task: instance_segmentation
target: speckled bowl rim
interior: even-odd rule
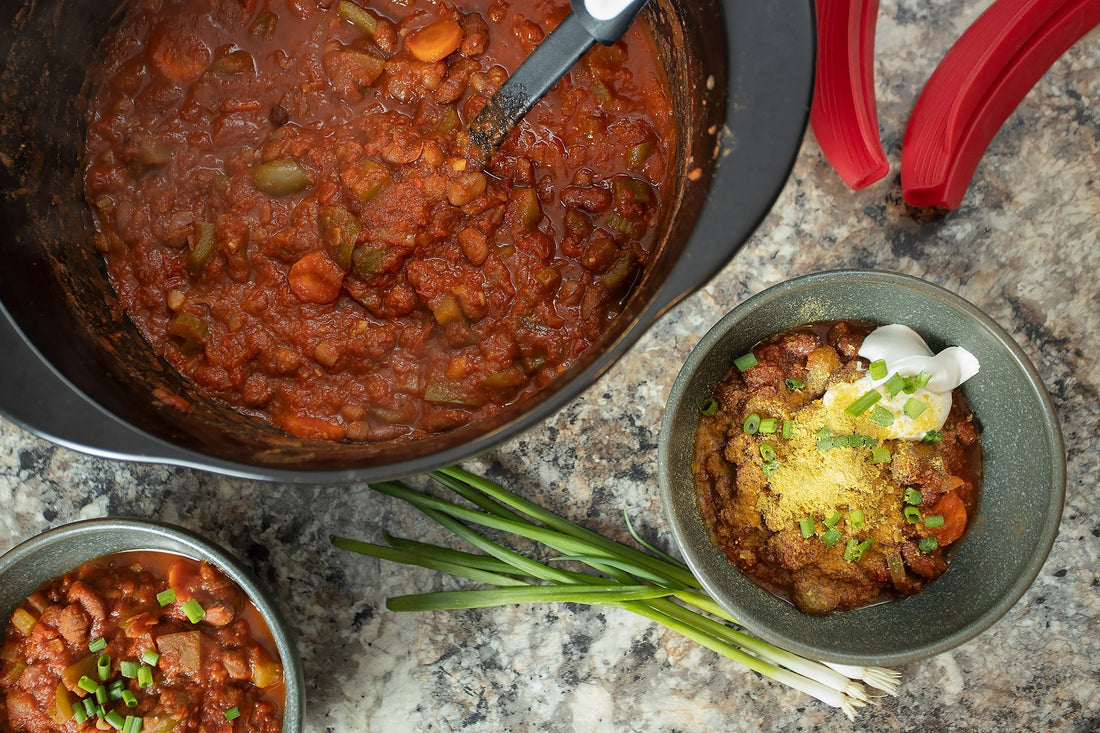
[[[238,560],[220,547],[184,528],[160,522],[130,517],[112,517],[73,522],[43,532],[17,545],[0,557],[0,617],[5,625],[18,604],[43,583],[73,569],[82,562],[113,553],[140,550],[164,551],[211,562],[240,586],[257,608],[268,625],[284,668],[285,698],[282,733],[300,733],[303,729],[305,706],[305,686],[300,657],[287,623],[270,595]]]
[[[693,349],[673,384],[661,424],[658,445],[658,475],[661,497],[674,539],[688,564],[708,592],[749,631],[770,642],[806,656],[843,664],[895,666],[915,662],[954,648],[984,632],[1013,607],[1035,579],[1046,560],[1057,535],[1065,498],[1066,471],[1064,442],[1056,411],[1038,372],[1010,335],[980,309],[952,292],[921,279],[898,273],[861,270],[834,270],[805,275],[777,284],[745,300],[714,325]],[[806,617],[784,601],[775,602],[790,609],[785,620],[777,617],[785,612],[753,614],[742,601],[741,593],[767,594],[738,572],[712,542],[698,542],[700,528],[706,532],[696,501],[693,480],[687,488],[674,477],[676,462],[686,457],[674,455],[672,435],[681,412],[691,410],[688,423],[698,425],[698,405],[685,403],[689,386],[704,360],[737,330],[738,325],[749,322],[760,310],[782,300],[803,298],[811,302],[813,292],[822,286],[856,288],[867,284],[908,289],[962,315],[1002,347],[1005,356],[1025,383],[1043,424],[1036,426],[1049,450],[1050,467],[1047,485],[1035,487],[1046,514],[1034,541],[1032,554],[1011,583],[990,607],[962,627],[935,640],[913,645],[903,638],[884,639],[879,650],[850,652],[806,640],[805,629],[812,629],[816,619],[875,612],[889,603],[825,617]],[[711,571],[722,564],[738,576],[742,585],[734,589],[727,587],[730,578]],[[931,583],[923,594],[891,603],[900,604],[928,595],[937,583]],[[820,320],[858,316],[825,314]],[[798,324],[794,323],[769,330],[769,334]],[[792,623],[800,631],[791,634],[788,629]],[[757,340],[737,346],[747,349]],[[967,549],[965,541],[959,555]],[[690,454],[687,469],[690,478]]]

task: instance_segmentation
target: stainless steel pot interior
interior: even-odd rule
[[[374,480],[416,473],[453,462],[485,450],[545,418],[579,394],[619,357],[657,316],[717,272],[755,228],[779,194],[802,139],[813,81],[813,28],[811,4],[659,0],[646,12],[674,92],[679,128],[679,171],[657,251],[619,320],[579,364],[545,390],[488,421],[406,444],[354,444],[297,439],[208,399],[155,355],[113,302],[82,193],[79,159],[83,136],[80,97],[87,66],[122,6],[91,0],[7,3],[0,13],[0,50],[7,62],[0,76],[6,95],[0,102],[0,213],[5,263],[0,270],[0,369],[0,410],[13,420],[61,444],[107,456],[193,466],[235,475],[294,481]],[[194,407],[187,412],[168,407],[154,396],[161,391],[186,397]]]

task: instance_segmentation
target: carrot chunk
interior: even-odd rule
[[[419,30],[407,37],[406,44],[408,49],[416,59],[426,62],[433,62],[440,61],[460,47],[462,40],[462,28],[454,19],[441,19]]]
[[[344,271],[324,253],[320,251],[314,251],[305,255],[291,266],[288,277],[292,293],[302,302],[321,303],[332,303],[338,298],[343,283]]]
[[[940,547],[945,546],[958,540],[964,532],[967,524],[967,513],[962,500],[954,491],[943,495],[937,503],[926,510],[925,516],[942,515],[944,522],[942,526],[928,529],[931,535],[935,536]]]

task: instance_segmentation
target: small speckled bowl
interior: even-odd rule
[[[674,384],[662,422],[659,441],[659,478],[662,497],[675,539],[686,560],[709,593],[751,632],[766,640],[806,656],[834,662],[863,665],[900,665],[941,653],[978,635],[1005,614],[1026,591],[1045,561],[1058,531],[1065,494],[1065,452],[1058,419],[1045,387],[1024,353],[1006,332],[976,307],[949,291],[910,276],[880,272],[834,271],[800,277],[769,288],[741,304],[716,324],[693,350]],[[691,466],[699,410],[735,359],[765,337],[802,324],[848,318],[910,325],[937,351],[951,345],[963,346],[979,357],[981,372],[961,387],[981,428],[985,468],[980,509],[947,571],[916,596],[823,617],[811,617],[756,585],[736,568],[712,542],[697,505]]]
[[[110,554],[138,550],[163,551],[210,562],[238,584],[260,612],[269,627],[284,668],[285,700],[282,731],[286,733],[302,732],[305,701],[305,687],[300,659],[287,624],[268,594],[241,563],[221,548],[182,528],[150,521],[130,518],[106,518],[76,522],[49,530],[22,543],[0,557],[0,619],[5,630],[13,611],[40,585],[73,569],[85,561]]]

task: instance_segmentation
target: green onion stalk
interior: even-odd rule
[[[801,691],[843,711],[850,718],[869,701],[872,689],[893,695],[897,693],[899,676],[894,670],[823,663],[804,658],[749,635],[736,627],[736,621],[708,595],[686,565],[643,540],[626,517],[627,528],[643,550],[624,544],[587,529],[513,493],[495,483],[454,466],[429,473],[434,480],[470,504],[461,504],[418,491],[396,481],[370,484],[374,490],[409,503],[469,544],[475,551],[457,550],[385,534],[386,546],[333,535],[330,540],[338,548],[389,561],[431,569],[469,580],[487,587],[389,597],[386,608],[400,612],[483,608],[513,604],[566,602],[623,608],[656,622],[767,677]],[[543,563],[490,539],[473,527],[481,527],[536,541],[557,554]],[[564,562],[589,568],[584,572],[561,566]]]

